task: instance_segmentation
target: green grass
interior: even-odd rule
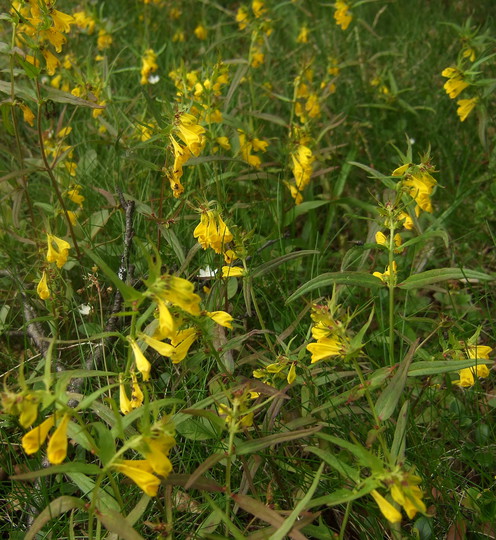
[[[460,364],[475,347],[494,345],[495,205],[494,89],[496,81],[491,2],[368,1],[351,5],[352,22],[345,31],[335,24],[332,3],[265,1],[266,13],[257,19],[250,2],[183,1],[179,2],[82,2],[95,24],[94,32],[73,26],[58,58],[73,54],[71,64],[48,76],[35,32],[30,36],[21,24],[13,41],[16,16],[4,16],[0,42],[2,133],[0,140],[0,251],[2,411],[0,415],[0,530],[6,538],[317,538],[394,538],[491,537],[496,516],[492,371],[479,373],[471,387],[458,387]],[[157,297],[167,300],[180,325],[196,327],[199,335],[183,361],[175,364],[149,346],[144,352],[151,365],[150,381],[140,373],[128,337],[142,343],[157,329]],[[204,108],[222,111],[222,122],[198,121],[205,129],[203,149],[183,165],[184,194],[175,199],[168,184],[174,161],[170,134],[185,148],[177,130],[184,111],[197,115]],[[176,446],[159,451],[161,464],[170,459],[172,470],[152,497],[112,465],[117,458],[152,461],[148,437],[174,433]],[[221,250],[233,249],[249,272],[243,277],[221,278],[224,257],[210,248],[203,250],[192,234],[207,208],[219,212],[233,237]],[[68,452],[61,466],[50,462],[51,447],[26,455],[21,443],[24,434],[54,413],[70,415]],[[415,216],[415,196],[407,184],[419,171],[410,167],[410,177],[390,176],[407,154],[409,163],[425,164],[428,151],[437,184],[432,194],[432,212],[422,211],[409,231],[392,216],[400,208]],[[175,275],[189,281],[201,299],[201,311],[225,311],[234,317],[232,330],[183,307],[176,293],[157,292],[160,275]],[[340,339],[341,351],[311,364],[311,304],[327,305],[332,313],[331,339]],[[310,183],[302,191],[303,203],[296,206],[286,183],[294,182],[294,155],[301,143],[313,152]],[[124,376],[131,397],[131,371],[136,371],[144,402],[127,415],[120,412],[119,376]],[[454,100],[445,93],[443,69],[456,65],[464,69],[470,85]],[[258,169],[244,160],[238,130],[268,144]],[[60,269],[47,259],[47,232],[70,243],[69,259]],[[387,233],[390,225],[408,244],[401,254],[376,244],[376,231]],[[140,85],[143,53],[155,50],[157,83]],[[400,522],[391,524],[370,493],[375,489],[403,514]],[[186,82],[194,70],[199,83],[228,74],[217,95]],[[373,272],[383,273],[394,258],[398,265],[397,285],[370,280]],[[463,123],[457,116],[457,101],[478,95],[479,103]],[[418,274],[445,268],[464,270],[410,287]],[[391,497],[393,485],[413,497],[411,517]],[[321,110],[313,117],[301,118],[297,106],[305,108],[309,93],[316,96]],[[22,427],[21,415],[33,397],[39,403],[36,418]],[[126,247],[130,249],[125,288],[117,276]],[[234,16],[241,5],[250,13],[248,27],[240,30]],[[41,300],[36,287],[45,271],[51,298]],[[113,37],[111,46],[97,50],[98,31],[104,29]],[[36,13],[18,6],[34,25],[53,25],[52,16],[36,22]],[[78,214],[71,234],[57,192],[67,209]],[[20,105],[26,103],[37,117],[32,126],[24,121]],[[76,184],[84,200],[81,208],[66,195]],[[38,74],[22,58],[33,53],[42,63]],[[58,73],[68,87],[57,93],[50,84]],[[55,8],[66,14],[77,11],[71,3],[60,0]],[[199,40],[193,32],[200,22],[208,29],[207,40]],[[55,141],[59,148],[44,163],[41,152]],[[119,196],[136,205],[129,221]],[[461,54],[470,45],[476,52],[475,66]],[[308,43],[296,42],[302,25],[309,27]],[[249,64],[258,48],[265,57],[257,68]],[[231,149],[217,148],[220,136],[229,138]],[[307,96],[296,89],[297,77],[307,85]],[[73,128],[63,141],[55,136],[64,127]],[[106,106],[96,119],[89,104]],[[149,138],[141,140],[141,127],[150,126]],[[83,103],[67,93],[78,87]],[[63,164],[77,163],[73,178]],[[115,307],[118,287],[126,301]],[[208,278],[198,276],[208,268],[217,273]],[[176,87],[172,71],[187,86]],[[472,33],[468,41],[460,38],[464,28]],[[177,31],[184,32],[185,41],[173,40]],[[170,9],[179,8],[182,14],[175,20]]]

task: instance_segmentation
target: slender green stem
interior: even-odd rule
[[[396,280],[396,276],[394,256],[394,251],[395,247],[394,240],[395,228],[392,218],[391,221],[389,239],[389,276],[388,280],[389,294],[389,358],[391,366],[395,364],[395,352],[394,343],[395,339],[394,328],[394,303]]]
[[[165,491],[165,509],[166,513],[167,533],[166,540],[173,540],[173,524],[172,501],[172,485],[167,485]]]
[[[229,433],[228,446],[226,458],[226,473],[225,488],[226,492],[225,509],[226,517],[230,519],[231,497],[231,483],[232,461],[232,456],[234,445],[234,438],[237,432],[238,414],[238,405],[236,401],[234,401],[231,413],[231,420],[229,424]]]
[[[41,97],[40,85],[38,80],[36,80],[36,85],[38,102],[37,125],[38,136],[41,154],[45,169],[51,181],[53,189],[61,207],[62,208],[77,255],[78,260],[82,257],[75,235],[73,227],[66,206],[59,189],[58,183],[53,173],[52,168],[48,162],[43,139],[42,128],[42,115],[43,101]]]
[[[346,528],[349,518],[352,505],[352,501],[349,501],[346,506],[345,513],[343,517],[343,520],[340,529],[339,536],[339,540],[344,540],[345,536],[344,536]]]

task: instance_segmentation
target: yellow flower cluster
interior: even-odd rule
[[[194,293],[194,285],[186,279],[171,275],[165,274],[152,283],[148,283],[148,294],[156,304],[158,309],[158,325],[153,337],[144,333],[139,333],[137,337],[145,346],[149,346],[161,355],[170,358],[173,363],[179,363],[185,358],[191,346],[196,340],[200,331],[194,326],[183,327],[183,323],[194,317],[206,316],[221,326],[231,328],[232,316],[222,311],[209,312],[200,310],[200,297]],[[150,377],[151,365],[137,341],[131,337],[127,337],[133,354],[136,368],[141,374],[144,381],[148,381]],[[121,411],[128,410],[133,407],[133,402],[129,403],[124,387],[121,387]],[[141,405],[142,401],[139,390],[133,386],[133,391],[138,395],[135,399],[136,407]]]
[[[321,114],[320,104],[318,94],[312,89],[313,73],[313,69],[307,68],[301,76],[297,76],[294,81],[295,89],[295,114],[297,115],[301,122],[305,123],[312,119],[318,118]]]
[[[453,383],[461,387],[472,387],[475,383],[475,377],[486,378],[489,376],[490,371],[485,363],[481,363],[471,368],[467,368],[459,370],[459,380],[453,381]],[[466,354],[469,359],[474,359],[489,360],[489,355],[492,351],[492,347],[478,345],[480,346],[469,345],[466,350]]]
[[[347,1],[342,0],[338,0],[334,5],[334,18],[337,25],[340,26],[342,30],[346,30],[351,22],[353,18],[350,12],[350,6]]]
[[[314,159],[311,149],[304,145],[299,144],[295,152],[291,153],[292,165],[292,169],[294,177],[294,184],[289,182],[284,182],[290,191],[296,205],[300,205],[303,200],[302,192],[309,183],[312,175],[312,166]]]
[[[389,486],[391,496],[394,501],[403,508],[410,519],[414,518],[417,512],[426,513],[426,508],[425,504],[422,500],[423,492],[418,486],[421,482],[421,478],[415,475],[408,473],[400,473],[394,475],[391,479],[386,481]],[[401,522],[402,518],[401,512],[383,496],[376,490],[372,490],[371,494],[378,505],[381,512],[390,523],[397,523]]]
[[[19,423],[22,427],[27,428],[31,426],[36,421],[38,414],[38,410],[40,399],[36,392],[25,391],[20,394],[13,393],[5,389],[5,391],[0,394],[2,409],[4,412],[18,417]]]
[[[397,283],[396,282],[397,270],[397,265],[395,261],[393,261],[391,266],[392,268],[388,265],[386,268],[384,273],[377,272],[373,272],[373,274],[372,275],[378,278],[382,281],[387,284],[391,283],[390,282],[391,276],[393,280],[393,284]]]
[[[253,152],[266,152],[269,143],[263,140],[254,137],[250,138],[246,135],[244,131],[238,129],[239,143],[240,149],[240,153],[243,160],[250,165],[255,168],[261,168],[261,158],[257,155],[253,154]]]
[[[456,67],[448,67],[443,70],[441,74],[444,77],[448,79],[444,85],[444,89],[451,99],[455,99],[458,95],[470,85],[466,80],[464,72]],[[468,116],[472,111],[478,102],[480,100],[476,97],[457,100],[458,109],[456,110],[461,122],[465,121]]]
[[[276,380],[286,379],[288,384],[292,384],[296,379],[296,363],[291,361],[285,356],[280,356],[275,363],[272,363],[260,369],[253,370],[253,377],[260,379],[265,384],[276,387]]]
[[[172,470],[172,465],[168,456],[171,448],[176,445],[174,437],[167,433],[162,432],[158,433],[152,433],[152,435],[142,437],[139,449],[140,453],[146,458],[142,460],[117,460],[110,466],[115,470],[124,474],[132,480],[149,496],[156,496],[161,482],[159,476],[164,478],[168,476]]]
[[[432,207],[431,196],[437,183],[430,173],[434,169],[427,163],[423,163],[419,165],[406,164],[399,167],[393,171],[392,176],[398,177],[402,177],[401,185],[406,191],[416,202],[415,212],[418,217],[421,211],[432,213]]]
[[[218,211],[212,210],[207,210],[201,214],[200,222],[194,230],[193,235],[199,242],[203,249],[212,248],[217,254],[224,253],[226,244],[232,241],[233,237],[226,224],[223,220]]]
[[[182,112],[176,115],[176,120],[175,129],[178,136],[186,146],[181,146],[172,134],[170,137],[174,158],[172,168],[166,171],[174,197],[177,198],[184,192],[184,188],[181,182],[183,171],[183,165],[193,156],[198,156],[202,149],[205,143],[205,129],[197,123],[196,118],[191,114]]]
[[[346,334],[346,329],[342,323],[334,319],[333,311],[329,305],[322,305],[314,304],[312,307],[311,317],[314,322],[312,329],[312,337],[317,341],[307,345],[306,349],[312,354],[311,361],[312,364],[329,358],[334,356],[343,357],[346,355],[349,340]]]
[[[29,45],[33,44],[33,40],[37,42],[37,48],[45,60],[46,68],[48,74],[53,75],[60,64],[59,60],[51,51],[47,46],[47,42],[54,47],[57,53],[62,52],[62,46],[66,43],[67,39],[64,34],[70,33],[71,25],[76,23],[72,16],[56,10],[53,6],[53,2],[49,2],[45,0],[41,0],[37,2],[31,1],[25,7],[18,1],[13,2],[12,6],[15,11],[21,15],[22,23],[16,27],[18,40]],[[27,55],[25,59],[36,66],[36,59]]]

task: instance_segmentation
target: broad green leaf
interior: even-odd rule
[[[316,255],[320,253],[318,250],[300,250],[302,251],[297,251],[278,257],[259,266],[250,271],[250,277],[255,278],[260,277],[273,270],[283,264],[287,262],[304,256],[311,255]]]
[[[255,439],[242,443],[236,447],[236,455],[243,455],[257,452],[272,445],[297,439],[307,437],[317,432],[321,429],[321,426],[316,426],[314,427],[295,431],[291,431],[283,433],[279,433],[258,439]]]
[[[37,534],[42,528],[47,523],[61,514],[73,509],[78,508],[83,509],[85,504],[81,499],[74,497],[66,496],[62,496],[50,502],[48,506],[38,515],[24,537],[27,540],[34,540]]]
[[[115,456],[116,452],[115,440],[111,432],[108,427],[101,422],[95,422],[92,427],[97,431],[96,441],[98,450],[97,454],[102,462],[103,466],[107,465],[111,459]]]
[[[496,278],[484,273],[468,269],[452,268],[444,268],[431,270],[410,276],[404,281],[398,285],[399,288],[407,290],[425,287],[438,283],[450,280],[461,280],[465,282],[473,280],[477,282],[482,281],[490,281]]]
[[[397,371],[387,386],[380,395],[375,405],[376,412],[380,420],[384,421],[390,418],[396,408],[396,407],[403,392],[408,374],[408,369],[418,344],[418,339],[410,347],[410,348],[402,362],[401,362]]]
[[[378,278],[369,273],[361,272],[333,272],[319,275],[308,282],[295,291],[285,302],[289,303],[295,300],[295,299],[316,289],[328,287],[334,284],[342,284],[352,286],[359,286],[367,288],[380,288],[384,286],[383,282]]]
[[[425,376],[456,371],[482,364],[493,364],[494,360],[474,359],[458,360],[426,361],[415,362],[411,364],[407,375],[411,377]]]
[[[287,533],[289,535],[292,528],[301,513],[305,508],[306,504],[310,501],[318,485],[324,466],[323,462],[317,471],[310,487],[308,491],[302,499],[297,504],[289,516],[284,521],[282,525],[280,525],[276,532],[271,536],[269,540],[283,540]]]
[[[68,92],[63,91],[53,87],[44,85],[42,86],[45,96],[45,98],[58,103],[64,103],[84,107],[95,109],[105,109],[105,106],[99,105],[98,103],[89,101],[75,96]]]
[[[101,473],[101,469],[97,465],[78,462],[69,462],[58,465],[51,466],[43,469],[11,476],[10,478],[14,480],[29,480],[51,475],[51,474],[68,473],[76,472],[85,474],[96,475]]]
[[[177,237],[175,233],[172,228],[168,228],[164,226],[159,226],[159,230],[164,238],[173,250],[176,257],[180,265],[184,265],[183,264],[185,260],[185,256],[182,244]]]
[[[370,174],[372,178],[380,179],[387,187],[391,189],[395,189],[397,183],[389,177],[390,176],[385,175],[378,171],[370,167],[355,161],[349,161],[350,164],[360,168]]]
[[[124,540],[144,540],[144,538],[136,531],[122,514],[117,511],[109,509],[105,509],[104,511],[100,510],[94,513],[98,519],[108,531],[112,532],[118,535],[118,537]]]
[[[203,441],[211,439],[217,439],[219,436],[219,432],[211,423],[204,418],[190,418],[184,422],[176,426],[177,432],[185,438],[196,441]]]

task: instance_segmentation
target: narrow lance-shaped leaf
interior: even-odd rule
[[[484,273],[468,269],[452,268],[443,268],[439,269],[430,270],[409,276],[407,279],[398,285],[399,288],[407,290],[426,287],[435,284],[450,280],[461,280],[466,281],[470,280],[481,281],[491,281],[496,278]]]
[[[36,517],[29,530],[24,537],[27,540],[33,540],[46,523],[63,513],[76,508],[83,508],[85,504],[81,499],[74,497],[66,496],[62,496],[49,503],[49,505]]]

